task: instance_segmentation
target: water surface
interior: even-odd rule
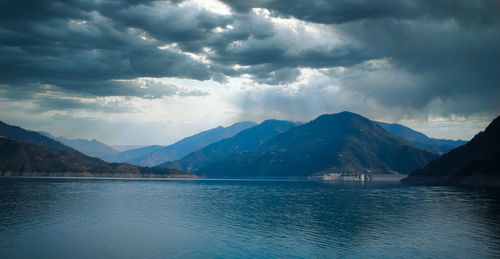
[[[229,258],[249,257],[294,258],[485,258],[500,257],[500,197],[492,192],[450,187],[427,187],[396,184],[345,184],[311,181],[179,180],[25,179],[5,179],[0,179],[0,258]]]

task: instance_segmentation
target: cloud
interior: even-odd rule
[[[500,5],[494,0],[469,1],[463,0],[442,0],[430,1],[422,0],[402,1],[386,0],[378,1],[362,0],[358,1],[342,0],[335,1],[319,0],[312,2],[308,2],[297,0],[284,1],[274,0],[259,0],[255,1],[235,0],[221,0],[235,11],[241,13],[247,13],[251,11],[255,8],[264,8],[278,15],[286,17],[294,17],[301,20],[326,24],[338,24],[363,20],[373,20],[389,18],[399,20],[413,20],[425,17],[430,17],[439,19],[456,18],[462,21],[480,23],[489,22],[499,19],[497,15],[500,9]]]
[[[353,24],[346,24],[344,30],[350,32],[351,37],[363,42],[369,42],[369,47],[373,53],[377,53],[387,61],[386,66],[367,71],[360,65],[353,68],[350,77],[344,80],[345,85],[376,99],[379,103],[423,111],[430,105],[437,100],[456,104],[446,106],[447,110],[442,109],[443,115],[488,112],[496,113],[500,112],[498,101],[499,96],[498,85],[500,81],[500,68],[493,63],[500,57],[500,34],[494,27],[499,27],[500,23],[495,25],[480,27],[468,27],[455,20],[436,21],[424,19],[415,21],[400,21],[386,20],[370,23],[366,21]],[[468,112],[461,109],[464,100],[472,101],[476,104],[467,106]]]
[[[408,114],[413,114],[417,111],[424,115],[433,114],[442,116],[482,114],[489,113],[491,117],[500,112],[499,97],[500,67],[494,64],[500,57],[500,4],[495,1],[413,1],[316,1],[312,2],[296,1],[223,1],[237,12],[249,14],[259,8],[269,10],[272,16],[309,22],[323,24],[329,28],[335,28],[337,34],[348,39],[345,45],[337,45],[333,48],[314,49],[301,52],[296,59],[288,57],[283,62],[290,66],[303,67],[341,67],[344,73],[331,73],[332,79],[339,80],[341,86],[383,106],[401,109]],[[282,60],[273,56],[274,61],[268,67],[276,66]],[[386,64],[381,67],[374,67],[374,63],[382,60]],[[248,49],[258,50],[259,46]]]
[[[130,80],[113,80],[109,82],[98,82],[92,84],[100,84],[93,87],[88,87],[83,91],[74,92],[59,88],[58,86],[48,84],[40,85],[33,84],[29,86],[21,86],[15,87],[7,85],[0,85],[0,101],[5,102],[9,102],[30,101],[30,107],[25,107],[29,112],[36,113],[43,113],[49,111],[60,111],[83,110],[94,112],[115,113],[123,113],[138,112],[138,109],[133,106],[133,102],[124,102],[122,97],[136,97],[144,99],[160,99],[166,97],[201,97],[210,95],[210,93],[201,89],[181,87],[152,78],[138,78]]]
[[[0,76],[2,84],[21,85],[27,88],[34,83],[55,85],[65,90],[99,94],[107,91],[100,91],[103,85],[113,85],[112,79],[132,79],[140,77],[166,77],[189,78],[200,80],[209,80],[211,73],[206,65],[186,54],[166,49],[158,49],[161,44],[155,39],[144,38],[142,31],[136,28],[120,26],[119,21],[112,20],[102,15],[99,10],[103,7],[91,1],[77,1],[47,2],[37,1],[31,5],[27,3],[21,5],[15,2],[8,1],[1,3],[0,24]],[[39,15],[25,15],[34,7]],[[7,12],[19,12],[19,18],[13,18]],[[23,10],[22,6],[28,6]]]
[[[259,120],[271,117],[309,119],[312,114],[350,110],[391,121],[404,120],[428,120],[432,118],[481,118],[487,120],[500,113],[500,65],[500,4],[494,0],[468,1],[464,0],[354,1],[347,0],[331,1],[224,0],[212,5],[193,0],[173,1],[132,0],[128,1],[95,0],[19,1],[8,0],[0,2],[0,101],[14,103],[25,102],[29,112],[80,111],[112,113],[144,112],[143,102],[167,99],[172,103],[181,99],[197,98],[223,103],[227,114],[240,113],[242,119],[246,116]],[[176,110],[188,117],[194,108]],[[199,106],[196,110],[209,110]]]
[[[197,52],[205,45],[196,43],[202,43],[212,37],[214,28],[225,28],[231,21],[230,17],[214,13],[201,8],[194,3],[180,5],[166,1],[157,1],[146,5],[122,6],[116,7],[114,3],[110,4],[105,2],[99,10],[100,14],[115,22],[116,26],[124,28],[135,28],[145,32],[147,36],[153,37],[158,40],[167,43],[175,43],[183,45],[183,49]]]
[[[135,112],[137,110],[133,108],[135,107],[127,106],[123,101],[115,99],[116,100],[111,100],[104,98],[85,99],[75,98],[61,98],[46,96],[34,100],[34,104],[36,104],[36,108],[32,112],[37,113],[51,111],[62,111],[83,110],[96,112],[115,113]]]

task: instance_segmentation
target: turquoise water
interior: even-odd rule
[[[0,258],[239,258],[243,257],[292,258],[483,258],[500,257],[500,196],[491,192],[449,187],[427,187],[396,184],[346,184],[306,181],[150,180],[0,179]]]

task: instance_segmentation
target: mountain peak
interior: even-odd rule
[[[451,185],[493,186],[497,187],[500,186],[500,117],[496,117],[484,131],[479,133],[470,141],[466,144],[450,151],[437,159],[432,161],[423,167],[412,172],[404,181],[410,183],[436,184]]]
[[[356,120],[368,123],[372,123],[370,122],[372,121],[358,114],[346,111],[341,112],[329,114],[325,114],[321,115],[314,120],[312,121],[333,121],[337,122],[352,121]]]
[[[230,127],[244,126],[253,125],[257,125],[257,123],[253,121],[241,121],[243,122],[238,122],[231,125],[232,126],[227,126]]]
[[[374,122],[389,132],[408,141],[413,144],[422,148],[430,152],[438,154],[443,154],[457,147],[466,143],[466,142],[462,140],[458,140],[440,139],[431,138],[420,132],[416,131],[412,129],[399,124],[394,123]]]
[[[255,126],[242,131],[230,138],[223,139],[191,153],[181,159],[172,162],[168,162],[161,165],[160,166],[170,167],[193,172],[204,166],[221,158],[235,153],[252,151],[269,139],[290,129],[296,126],[298,123],[272,119],[274,120],[267,120]]]
[[[199,174],[211,177],[228,177],[287,178],[304,178],[332,173],[344,173],[348,174],[367,173],[407,173],[423,165],[437,156],[435,154],[416,148],[408,142],[389,133],[371,121],[357,114],[349,112],[322,115],[308,123],[296,127],[274,137],[253,151],[234,154],[207,165],[199,170]]]
[[[498,116],[489,124],[485,130],[485,133],[490,134],[500,134],[500,116]]]
[[[108,161],[125,162],[145,166],[153,166],[182,158],[192,152],[207,146],[220,140],[232,137],[240,132],[256,125],[256,123],[251,121],[245,121],[241,122],[235,123],[227,127],[219,126],[215,128],[204,131],[180,140],[173,144],[165,147],[148,149],[146,148],[129,150],[107,158]]]

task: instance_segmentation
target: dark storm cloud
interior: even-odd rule
[[[4,85],[0,85],[0,93],[2,93],[2,97],[17,100],[21,100],[25,98],[33,98],[35,94],[49,93],[60,93],[77,97],[85,98],[89,98],[93,96],[123,96],[138,97],[148,99],[154,99],[166,96],[205,96],[210,94],[199,89],[192,89],[183,87],[179,87],[173,84],[169,84],[151,79],[141,79],[139,80],[126,80],[98,82],[92,84],[97,84],[77,92],[64,89],[51,85],[36,85],[15,87]],[[79,89],[79,86],[73,86],[73,88]],[[80,88],[84,88],[84,85],[80,85]]]
[[[315,23],[329,24],[338,29],[351,40],[359,44],[356,50],[344,58],[330,57],[323,51],[318,53],[316,66],[354,66],[349,73],[332,75],[341,79],[344,86],[384,105],[419,110],[423,109],[435,102],[443,102],[447,104],[438,109],[441,115],[457,114],[466,115],[476,112],[500,112],[500,67],[498,63],[500,57],[500,2],[494,0],[472,1],[439,0],[435,1],[418,0],[412,1],[280,1],[223,1],[236,11],[242,13],[251,13],[252,8],[266,8],[276,17],[291,17]],[[380,67],[375,81],[372,75],[367,76],[366,65],[362,65],[363,59],[387,59],[393,66],[389,69]],[[299,62],[295,62],[295,66],[308,65],[305,61],[307,54],[303,53]],[[345,64],[335,64],[340,60],[352,61]]]
[[[96,111],[110,113],[115,113],[134,112],[136,108],[128,106],[119,101],[105,102],[97,100],[87,101],[83,101],[79,99],[64,98],[44,97],[46,96],[37,98],[34,102],[37,106],[31,111],[35,113],[50,111],[65,110],[63,111],[79,110]]]
[[[67,90],[84,92],[99,95],[115,91],[104,89],[112,79],[131,79],[139,77],[175,77],[202,80],[213,79],[219,81],[225,80],[222,75],[233,76],[248,74],[258,82],[273,84],[290,83],[297,77],[297,67],[325,67],[339,65],[347,66],[371,58],[369,54],[353,46],[344,46],[339,49],[307,49],[297,53],[287,53],[288,45],[281,39],[274,37],[278,32],[271,20],[255,14],[234,14],[229,16],[219,15],[192,5],[180,5],[176,2],[138,1],[76,1],[34,1],[30,2],[6,1],[0,4],[0,77],[3,83],[15,85],[29,85],[33,83],[52,84]],[[183,51],[201,53],[204,46],[212,50],[208,57],[213,63],[209,66],[187,55]],[[157,47],[174,43],[180,52],[169,48],[161,49]],[[232,65],[250,65],[250,68],[235,70]],[[214,29],[224,29],[223,33],[215,33]],[[235,47],[234,42],[242,43]]]
[[[431,102],[437,100],[456,101],[456,106],[443,111],[443,116],[461,109],[463,103],[458,99],[467,98],[474,99],[476,104],[467,112],[460,114],[465,115],[471,112],[500,112],[499,100],[500,68],[496,63],[500,56],[500,22],[484,24],[466,24],[456,19],[438,20],[426,18],[418,20],[404,21],[385,19],[377,21],[361,21],[344,24],[340,26],[350,37],[366,44],[366,48],[380,56],[389,60],[392,65],[391,71],[381,71],[389,78],[399,75],[407,75],[396,84],[388,80],[377,86],[360,74],[357,80],[350,80],[345,84],[376,99],[383,104],[391,104],[402,107],[408,107],[418,110],[423,108]]]
[[[230,6],[235,11],[243,13],[248,12],[253,8],[264,8],[273,12],[277,15],[288,17],[294,17],[298,19],[317,23],[332,24],[338,24],[361,20],[373,20],[385,18],[396,19],[415,19],[423,17],[429,17],[438,19],[453,18],[466,22],[485,23],[491,22],[498,19],[498,13],[500,9],[500,4],[495,0],[481,0],[477,1],[457,0],[414,0],[406,1],[384,0],[375,1],[367,0],[360,0],[356,1],[348,0],[338,0],[334,1],[324,0],[309,1],[293,0],[286,1],[274,0],[258,0],[254,1],[236,0],[223,0],[221,1]]]
[[[459,112],[465,114],[464,105],[472,112],[499,112],[500,54],[500,3],[494,0],[467,1],[443,0],[373,1],[367,0],[309,1],[289,0],[242,1],[228,0],[223,2],[233,9],[231,14],[223,15],[208,11],[192,3],[179,1],[133,1],[93,0],[27,1],[0,1],[0,83],[10,86],[1,92],[3,98],[32,98],[32,94],[48,91],[39,85],[53,85],[62,91],[89,96],[135,96],[143,98],[155,98],[176,94],[180,96],[189,95],[189,91],[163,87],[147,89],[130,80],[142,77],[172,77],[225,82],[229,78],[244,75],[258,83],[283,85],[295,82],[300,77],[300,68],[322,68],[343,67],[349,70],[344,73],[334,70],[328,74],[345,89],[387,106],[420,110],[437,103],[444,103],[440,111],[443,115]],[[307,21],[317,27],[322,38],[314,38],[306,31],[275,24],[273,17],[298,19],[302,25]],[[339,39],[329,38],[329,29],[335,29],[341,42],[328,44]],[[253,7],[269,10],[269,15],[262,15]],[[204,56],[209,62],[202,62],[190,54]],[[373,65],[372,60],[385,60],[387,64]],[[206,95],[193,90],[192,95]]]
[[[2,19],[5,30],[0,31],[3,46],[0,50],[0,75],[5,83],[26,83],[39,82],[57,85],[70,90],[99,93],[109,79],[130,79],[140,77],[175,77],[205,80],[212,78],[218,81],[225,81],[221,75],[232,76],[248,74],[258,82],[273,84],[289,83],[297,76],[297,67],[325,67],[337,65],[351,65],[372,57],[353,46],[345,46],[340,49],[317,50],[309,49],[296,53],[287,53],[288,45],[281,39],[274,37],[278,32],[273,23],[268,19],[255,14],[235,14],[228,16],[219,15],[191,5],[180,6],[172,2],[138,1],[121,2],[117,1],[58,1],[54,2],[37,2],[34,6],[5,3],[5,12],[26,12],[37,9],[46,14],[33,17],[21,15],[22,19]],[[179,50],[200,53],[205,46],[213,51],[207,56],[213,63],[210,67],[182,53],[168,48],[158,50],[158,46],[175,43]],[[247,69],[236,70],[231,67],[236,64],[252,66]],[[217,28],[226,30],[220,34],[212,31]],[[241,42],[241,45],[234,47],[234,42]],[[139,36],[148,38],[143,40]]]
[[[109,92],[115,92],[111,79],[131,79],[139,77],[173,77],[206,80],[210,78],[210,72],[206,65],[181,52],[157,48],[161,43],[154,39],[145,40],[140,37],[142,32],[130,27],[121,27],[119,23],[100,14],[101,8],[110,8],[107,4],[91,1],[10,1],[0,2],[0,75],[1,83],[29,87],[34,83],[51,84],[67,90],[105,95]],[[133,8],[142,1],[128,1],[130,2],[109,2],[117,8]],[[132,91],[128,93],[122,91],[121,95],[137,95]],[[111,85],[111,90],[105,88]]]
[[[281,44],[279,38],[267,41],[249,41],[245,44],[236,48],[230,48],[223,50],[210,58],[223,64],[234,64],[254,66],[246,70],[241,70],[246,73],[261,72],[262,68],[266,68],[269,72],[286,67],[290,67],[294,68],[301,67],[320,68],[338,66],[351,66],[376,57],[368,51],[353,45],[327,49],[306,49],[296,53],[288,53],[286,44]]]
[[[143,30],[153,37],[167,43],[177,43],[183,45],[185,50],[197,51],[206,44],[205,42],[212,35],[212,30],[218,27],[225,28],[231,21],[229,18],[198,8],[191,6],[179,6],[162,2],[161,4],[141,5],[118,7],[104,3],[99,11],[102,15],[111,19],[119,26],[124,28],[131,27]]]
[[[280,15],[288,16],[292,16],[302,20],[310,21],[318,23],[341,23],[354,20],[378,18],[383,17],[414,17],[418,15],[417,4],[412,1],[390,1],[386,0],[378,1],[369,1],[371,0],[357,1],[344,0],[330,1],[326,0],[312,1],[290,0],[291,1],[267,0],[248,1],[242,0],[222,0],[228,5],[235,10],[239,12],[248,12],[253,8],[264,8],[275,12]]]

